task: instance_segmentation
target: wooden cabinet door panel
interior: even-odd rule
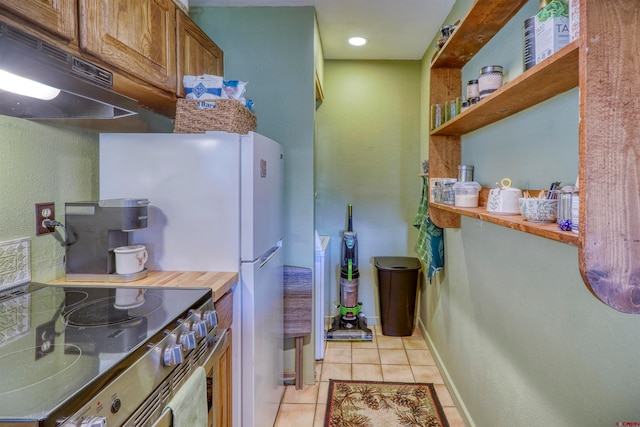
[[[217,427],[232,427],[232,332],[229,328],[227,332],[227,341],[214,358],[211,364],[213,371],[207,375],[212,377],[213,383],[212,397],[213,407],[209,414],[209,425]]]
[[[79,32],[81,49],[153,85],[171,92],[176,91],[176,69],[175,6],[171,0],[80,0],[80,23]]]
[[[211,74],[223,76],[223,52],[191,19],[182,12],[178,10],[177,19],[178,49],[178,61],[177,80],[178,96],[184,96],[184,89],[182,81],[184,75],[192,75]]]
[[[76,0],[0,0],[0,7],[10,11],[23,18],[37,24],[41,27],[69,41],[75,41],[77,32],[76,21],[77,11]]]

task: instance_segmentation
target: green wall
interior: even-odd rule
[[[352,203],[354,230],[358,233],[359,283],[358,296],[370,324],[377,324],[378,297],[373,256],[415,256],[414,248],[417,231],[412,225],[417,209],[421,192],[419,136],[420,116],[420,61],[336,61],[326,60],[324,70],[324,84],[325,100],[317,112],[316,207],[316,224],[318,233],[331,236],[330,247],[334,270],[331,280],[333,306],[339,303],[339,273],[341,233],[347,226],[347,204]]]
[[[640,316],[622,314],[601,303],[589,292],[578,272],[578,251],[575,247],[464,217],[460,229],[445,230],[445,272],[421,296],[420,323],[462,409],[470,424],[480,426],[603,426],[640,421],[640,388],[637,384],[640,368],[637,360],[640,353]],[[465,136],[462,142],[462,161],[475,165],[475,179],[485,186],[494,186],[495,181],[508,175],[518,187],[545,188],[553,181],[575,182],[577,167],[578,90],[574,89],[526,111]],[[522,21],[537,10],[538,0],[532,0],[463,70],[463,82],[477,75],[482,65],[502,64],[509,72],[508,79],[514,79],[521,71],[521,41]],[[432,48],[424,55],[422,75],[422,111],[428,111],[428,68],[433,53]],[[459,0],[445,23],[451,23],[463,16],[473,1]],[[428,122],[422,116],[421,153],[426,156]]]
[[[35,237],[35,203],[54,201],[56,219],[64,223],[64,203],[68,201],[90,200],[98,197],[98,134],[44,125],[22,119],[0,116],[0,241],[4,241],[27,237],[31,237],[31,258],[32,280],[42,282],[50,281],[64,275],[63,257],[65,252],[56,237],[61,238],[61,234],[47,234]]]

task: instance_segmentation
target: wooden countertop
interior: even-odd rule
[[[131,282],[101,282],[67,281],[64,277],[50,282],[53,284],[76,285],[86,286],[88,285],[103,286],[107,285],[114,286],[151,287],[157,286],[168,287],[183,287],[188,288],[207,287],[211,288],[213,296],[213,300],[216,301],[226,294],[238,280],[238,273],[234,272],[191,272],[149,271],[147,277]]]

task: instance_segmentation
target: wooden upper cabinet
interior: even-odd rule
[[[77,8],[76,0],[0,0],[0,7],[5,9],[59,36],[68,41],[75,41],[77,37],[77,28],[76,24]]]
[[[172,0],[79,0],[79,31],[80,49],[152,85],[170,92],[176,92],[176,34],[175,27],[176,7]]]
[[[205,73],[223,76],[223,52],[183,11],[177,10],[177,35],[178,39],[177,48],[178,65],[177,74],[177,94],[180,98],[184,96],[184,89],[182,81],[184,75],[200,75]]]

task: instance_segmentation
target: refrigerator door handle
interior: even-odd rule
[[[278,241],[276,245],[275,245],[263,254],[259,259],[259,266],[262,267],[270,261],[277,253],[281,248],[282,246],[282,240],[281,240],[279,241]]]

